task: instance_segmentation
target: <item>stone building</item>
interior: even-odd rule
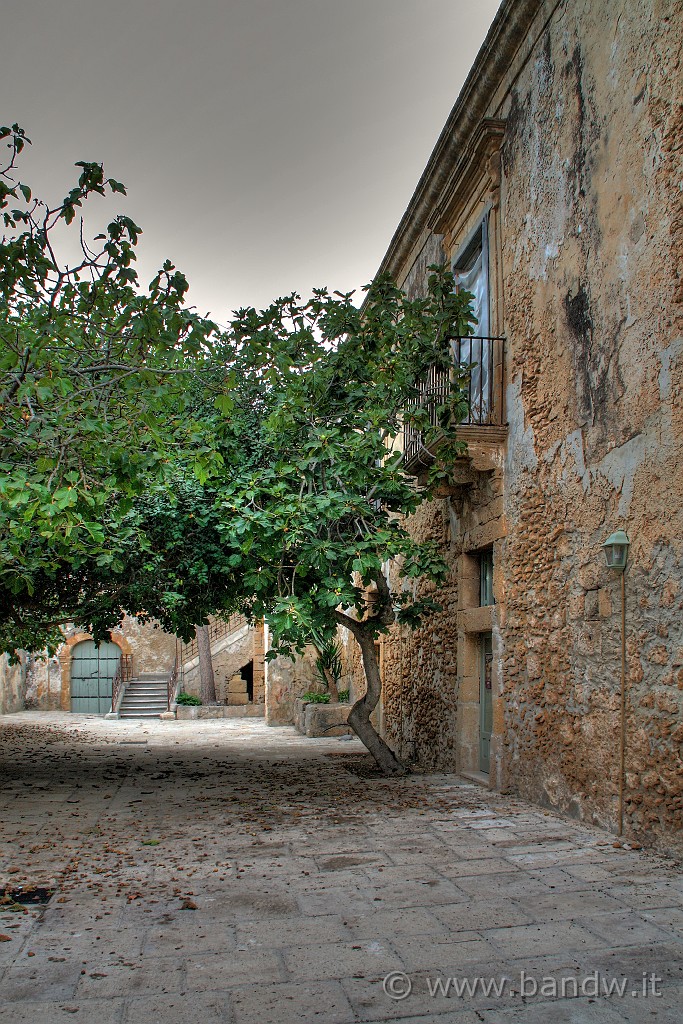
[[[601,545],[618,528],[626,529],[631,543],[625,580],[627,653],[625,832],[666,847],[680,846],[683,809],[683,145],[682,7],[673,0],[504,0],[381,264],[411,296],[424,290],[427,265],[446,261],[474,297],[480,340],[454,343],[454,359],[472,366],[470,420],[460,428],[469,452],[453,466],[452,485],[414,517],[412,528],[421,536],[438,537],[450,566],[449,582],[437,595],[443,609],[414,633],[396,629],[383,641],[383,731],[398,752],[431,767],[453,769],[611,829],[616,825],[619,770],[621,609],[619,577],[606,567]],[[418,478],[435,454],[412,433],[405,437],[406,468]],[[441,382],[426,371],[425,402]]]
[[[173,672],[172,689],[198,695],[200,688],[196,643],[185,644],[152,623],[143,624],[126,615],[120,629],[112,630],[110,642],[97,646],[89,634],[72,628],[65,629],[65,641],[52,658],[22,653],[18,665],[10,666],[6,655],[0,659],[0,713],[11,713],[25,708],[57,709],[79,713],[106,714],[112,712],[112,697],[116,705],[116,672],[124,673],[119,696],[131,705],[126,711],[135,713],[137,703],[156,715],[167,710],[169,678]],[[210,626],[211,647],[217,699],[227,705],[259,707],[264,714],[265,689],[264,626],[249,626],[241,616],[234,616],[227,622],[213,622]]]
[[[186,644],[151,623],[142,625],[134,618],[126,615],[120,629],[113,630],[110,642],[96,646],[90,634],[71,628],[65,629],[65,641],[53,658],[21,652],[18,662],[12,665],[6,655],[0,655],[0,714],[9,714],[30,708],[92,714],[111,713],[115,674],[120,665],[124,671],[125,695],[132,697],[130,712],[134,712],[136,702],[157,715],[167,710],[168,678],[177,665],[173,688],[195,696],[200,696],[199,660],[196,641]],[[267,664],[265,658],[268,642],[268,630],[262,622],[251,626],[242,616],[234,615],[226,622],[212,620],[209,629],[217,701],[237,713],[262,714],[269,725],[293,725],[295,720],[295,699],[308,690],[321,688],[314,655],[311,651],[294,661],[280,657]]]

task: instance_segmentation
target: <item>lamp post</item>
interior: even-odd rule
[[[618,530],[610,536],[602,546],[604,551],[607,565],[611,570],[619,574],[621,578],[621,687],[620,710],[620,754],[619,777],[618,835],[623,836],[623,814],[625,763],[626,718],[626,701],[625,697],[626,685],[626,628],[625,597],[625,571],[628,557],[629,539],[624,530]]]

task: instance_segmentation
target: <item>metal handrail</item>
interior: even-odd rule
[[[112,682],[112,711],[113,713],[118,705],[118,701],[122,686],[133,678],[133,659],[131,654],[121,654]]]
[[[461,421],[461,425],[482,426],[499,426],[503,423],[504,387],[504,337],[472,336],[451,337],[450,342],[453,355],[453,364],[448,368],[429,367],[422,382],[418,386],[417,403],[428,411],[430,426],[438,426],[437,409],[446,403],[453,390],[456,372],[465,373],[466,378],[464,383],[468,408],[468,415]],[[409,465],[424,448],[423,432],[409,423],[404,424],[404,463]]]
[[[178,660],[176,658],[169,674],[167,681],[167,707],[170,712],[171,706],[175,698],[179,672]]]
[[[247,624],[247,619],[241,614],[235,613],[226,620],[220,619],[215,620],[209,624],[209,642],[212,645],[219,640]],[[181,666],[187,662],[198,656],[198,647],[196,638],[186,644],[181,642],[179,653],[179,662]]]

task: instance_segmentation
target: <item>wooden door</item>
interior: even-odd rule
[[[490,742],[492,731],[492,670],[493,666],[492,633],[485,633],[481,635],[480,688],[480,770],[486,773],[490,772]]]
[[[112,694],[112,683],[121,655],[121,650],[116,644],[102,642],[98,648],[93,640],[85,640],[74,646],[72,653],[71,672],[71,712],[105,714],[111,710]]]

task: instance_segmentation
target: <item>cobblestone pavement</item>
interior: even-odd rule
[[[0,905],[0,1023],[79,1021],[98,1024],[215,1024],[402,1022],[406,1024],[488,1024],[566,1022],[679,1024],[683,1019],[683,880],[676,865],[646,852],[613,846],[613,837],[446,774],[419,774],[397,782],[378,778],[358,740],[305,740],[288,728],[268,729],[260,719],[173,723],[109,722],[94,717],[25,712],[0,719],[1,836],[0,883],[11,891],[42,885],[56,890],[44,907]],[[614,981],[625,990],[605,992]]]

